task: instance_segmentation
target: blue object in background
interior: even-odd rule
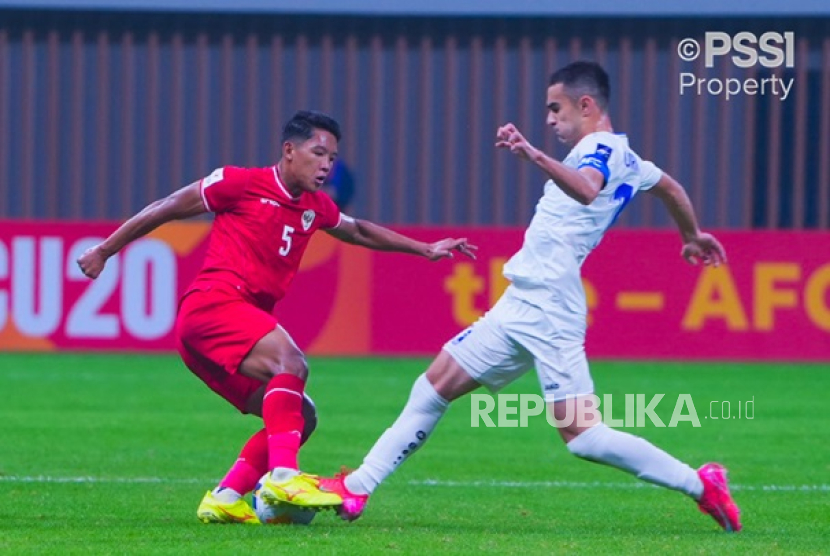
[[[334,163],[334,165],[322,189],[331,196],[341,211],[345,211],[353,199],[355,191],[355,187],[353,175],[344,162],[338,159]]]

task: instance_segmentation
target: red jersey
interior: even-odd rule
[[[271,313],[276,302],[283,298],[298,269],[304,252],[313,233],[320,228],[333,228],[340,224],[340,212],[333,200],[323,192],[304,192],[298,197],[292,197],[282,182],[276,166],[265,168],[245,168],[226,166],[215,171],[200,181],[202,198],[207,210],[216,213],[210,234],[207,253],[203,266],[188,291],[219,282],[233,286],[254,304]]]

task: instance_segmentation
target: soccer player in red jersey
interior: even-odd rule
[[[101,273],[108,258],[165,222],[215,212],[204,265],[180,300],[176,328],[178,350],[186,366],[206,384],[242,412],[261,416],[265,426],[246,442],[239,457],[217,488],[207,492],[196,514],[205,523],[258,523],[255,514],[241,496],[253,490],[261,476],[270,471],[260,490],[263,500],[316,508],[341,505],[339,495],[319,489],[317,478],[299,471],[297,456],[300,446],[312,432],[317,419],[313,404],[304,392],[308,369],[305,356],[272,314],[274,306],[284,296],[297,271],[311,235],[320,228],[339,240],[373,249],[408,253],[434,260],[453,256],[455,251],[474,258],[475,247],[463,239],[447,238],[429,245],[370,222],[342,215],[332,200],[320,190],[336,158],[340,131],[337,121],[319,112],[299,111],[285,126],[282,137],[282,156],[276,165],[265,168],[224,167],[144,208],[101,243],[82,254],[77,262],[86,276],[94,279]]]

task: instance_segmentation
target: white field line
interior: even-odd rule
[[[451,487],[484,488],[552,488],[575,489],[600,489],[604,488],[619,489],[660,488],[655,485],[643,482],[601,482],[549,481],[529,482],[507,481],[459,481],[423,480],[421,481],[409,481],[409,485],[418,486]],[[730,484],[730,489],[734,491],[807,492],[830,492],[830,485],[826,484],[798,485],[752,485]]]
[[[527,482],[513,481],[452,481],[429,479],[425,480],[411,480],[406,483],[411,486],[457,488],[538,488],[565,489],[626,489],[657,488],[653,485],[641,482],[598,482],[552,481]],[[141,477],[102,477],[84,476],[68,477],[46,476],[8,476],[0,475],[0,483],[91,483],[114,484],[214,484],[218,479]],[[830,492],[830,484],[774,485],[754,485],[730,484],[730,488],[734,491],[791,492]]]

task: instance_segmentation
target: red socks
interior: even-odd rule
[[[263,401],[263,418],[267,434],[268,456],[268,469],[279,467],[283,468],[298,469],[297,456],[301,442],[301,436],[304,425],[304,419],[302,415],[303,397],[305,381],[294,375],[286,373],[280,373],[272,378],[267,385]]]
[[[253,491],[260,478],[271,469],[277,467],[298,469],[297,456],[300,446],[304,420],[302,415],[303,397],[305,382],[296,376],[285,373],[273,377],[266,387],[263,404],[263,419],[266,427],[255,433],[243,447],[239,457],[220,483],[219,487],[231,489],[241,494]]]
[[[266,430],[262,429],[250,438],[243,448],[237,460],[220,483],[219,487],[232,489],[238,493],[243,494],[254,490],[259,479],[269,470],[268,463],[268,442]]]

